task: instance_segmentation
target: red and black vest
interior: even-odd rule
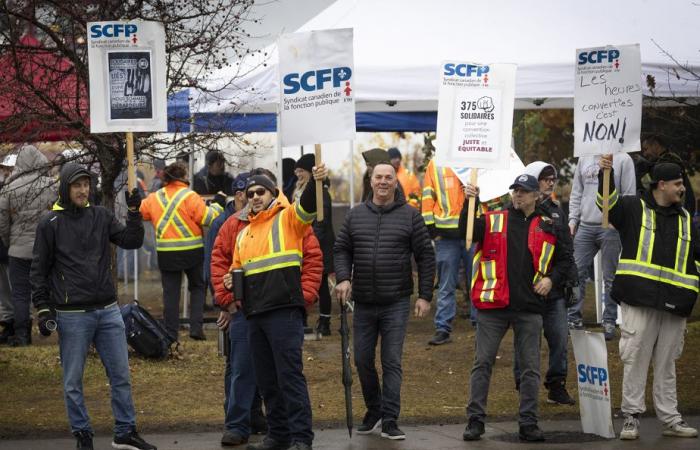
[[[507,268],[507,234],[508,210],[485,212],[485,231],[483,241],[477,245],[472,268],[472,288],[471,295],[473,305],[479,309],[498,309],[508,307],[510,299]],[[537,216],[530,223],[528,235],[528,248],[532,256],[532,261],[535,272],[533,286],[550,272],[557,238],[552,234],[545,231],[540,227],[541,221],[550,219]]]

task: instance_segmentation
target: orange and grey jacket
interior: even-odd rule
[[[463,185],[452,169],[447,167],[437,167],[432,159],[426,168],[422,199],[422,215],[433,237],[437,236],[460,239],[459,226],[459,217],[464,201]]]

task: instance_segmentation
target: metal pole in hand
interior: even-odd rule
[[[466,248],[469,249],[471,248],[473,236],[474,218],[476,203],[475,204],[476,198],[474,197],[470,197],[468,203],[467,227],[466,230]],[[476,186],[478,179],[478,169],[472,167],[470,177],[470,184]]]
[[[324,219],[323,196],[323,191],[322,180],[316,180],[316,220],[321,223]],[[322,163],[321,144],[315,144],[315,166],[317,167]]]

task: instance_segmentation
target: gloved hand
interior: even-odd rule
[[[125,198],[127,207],[130,211],[135,212],[139,210],[142,200],[142,198],[137,188],[135,188],[130,192],[125,190]]]
[[[56,329],[56,321],[55,314],[50,310],[43,310],[38,313],[38,328],[41,335],[46,337],[50,336],[52,332]]]
[[[219,204],[222,208],[225,208],[227,199],[226,195],[221,192],[217,192],[214,196],[212,202],[215,203]]]

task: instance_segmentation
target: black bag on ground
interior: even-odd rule
[[[124,322],[127,341],[137,354],[147,358],[161,359],[167,357],[170,352],[170,348],[174,341],[168,334],[162,325],[151,316],[150,313],[140,306],[136,300],[134,302],[121,307],[121,312]]]

